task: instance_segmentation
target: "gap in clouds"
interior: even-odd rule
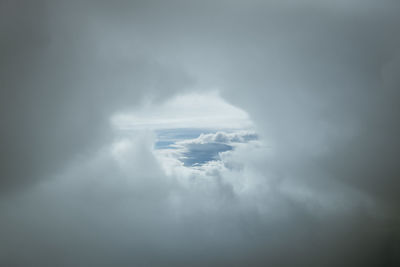
[[[175,129],[172,131],[167,129],[168,135],[163,134],[164,131],[159,131],[158,138],[154,148],[157,150],[173,150],[176,152],[171,155],[175,155],[184,165],[189,167],[200,166],[211,161],[216,161],[220,160],[220,153],[233,150],[239,144],[244,144],[258,139],[257,135],[253,132],[240,130],[232,131],[222,131],[202,129]],[[197,135],[197,137],[193,139],[193,135]],[[160,153],[169,154],[162,151]]]
[[[177,160],[185,167],[199,167],[213,161],[221,161],[220,153],[234,150],[240,144],[244,144],[259,139],[254,130],[254,126],[246,112],[228,103],[221,98],[217,92],[210,92],[205,94],[201,94],[195,93],[183,95],[179,95],[160,105],[156,106],[150,103],[145,104],[142,109],[131,112],[119,113],[112,118],[112,124],[117,131],[119,136],[124,137],[128,137],[136,132],[144,130],[149,130],[153,132],[155,137],[154,148],[154,152],[163,160]]]

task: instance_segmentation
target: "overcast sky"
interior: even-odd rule
[[[205,0],[201,1],[179,0],[114,1],[0,0],[0,266],[400,266],[400,2],[393,0],[302,0]]]

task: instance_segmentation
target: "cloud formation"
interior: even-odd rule
[[[266,175],[240,157],[247,157],[255,151],[234,151],[229,160],[232,164],[235,160],[244,165],[244,169],[229,169],[223,166],[209,166],[206,172],[175,170],[173,174],[167,175],[158,166],[157,161],[151,151],[151,141],[146,134],[140,134],[135,138],[103,148],[91,157],[80,160],[55,178],[37,185],[28,192],[3,201],[1,206],[2,222],[2,264],[43,265],[59,264],[69,266],[76,264],[87,265],[130,265],[134,264],[155,265],[166,265],[172,263],[177,266],[227,263],[235,265],[249,264],[262,265],[269,263],[293,264],[292,259],[282,257],[278,251],[292,254],[300,264],[323,264],[326,260],[328,265],[351,263],[358,264],[381,260],[378,255],[364,256],[365,251],[373,252],[380,246],[367,241],[389,242],[373,228],[373,209],[359,210],[358,206],[368,207],[368,199],[351,190],[338,195],[335,191],[350,190],[334,184],[336,190],[323,192],[317,188],[311,188],[303,182],[276,181],[273,174]],[[318,257],[314,257],[315,244],[336,252]],[[298,251],[297,242],[303,242],[311,238],[312,242],[302,246],[302,251]],[[353,233],[353,239],[348,240],[347,232],[350,228]],[[350,257],[345,259],[338,257],[336,253]],[[360,259],[352,253],[362,253]],[[258,150],[258,158],[263,152]]]
[[[220,160],[220,154],[233,149],[240,143],[245,143],[257,139],[257,135],[253,132],[245,131],[244,130],[228,133],[221,131],[214,133],[202,134],[198,137],[194,139],[190,139],[179,141],[169,145],[169,149],[173,149],[175,151],[162,151],[164,155],[172,155],[178,158],[186,166],[200,166],[211,161],[216,161]]]
[[[399,266],[400,254],[398,155],[400,148],[399,101],[400,71],[400,5],[395,1],[257,1],[152,1],[0,1],[0,24],[2,35],[0,45],[0,266],[248,266]],[[213,107],[223,107],[218,123],[232,124],[237,116],[226,117],[227,110],[246,111],[251,120],[259,142],[247,142],[246,137],[233,134],[205,134],[185,146],[200,146],[211,143],[235,145],[234,149],[219,153],[220,160],[205,162],[201,169],[184,167],[176,156],[160,158],[154,148],[157,136],[153,130],[163,123],[171,128],[199,122],[189,116],[175,124],[173,118],[185,110],[174,109],[174,103],[186,95],[206,97],[218,88],[220,102],[208,103]],[[139,111],[149,116],[131,136],[120,136],[111,122],[119,115]],[[200,105],[196,112],[203,110],[203,121],[218,112]]]

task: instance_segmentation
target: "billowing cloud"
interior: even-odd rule
[[[169,145],[169,149],[175,150],[171,153],[162,150],[163,154],[171,154],[180,159],[185,165],[189,166],[202,165],[210,161],[220,160],[220,153],[232,150],[240,143],[245,143],[257,139],[257,135],[255,133],[246,131],[240,131],[229,133],[219,131],[215,133],[202,134],[198,137],[194,139],[189,139],[175,142],[174,144]]]
[[[161,265],[171,262],[178,266],[190,265],[213,264],[220,262],[235,264],[241,263],[264,264],[274,262],[290,265],[294,263],[291,258],[282,258],[277,251],[283,250],[296,256],[296,262],[310,263],[309,256],[318,264],[328,261],[333,264],[358,263],[372,260],[380,254],[364,257],[365,250],[372,252],[379,246],[367,241],[388,242],[373,230],[374,207],[370,205],[368,198],[357,192],[333,183],[331,189],[324,191],[304,184],[304,177],[298,176],[299,182],[277,180],[274,174],[262,172],[251,163],[251,154],[256,153],[258,158],[265,152],[252,149],[235,151],[223,160],[234,165],[236,160],[243,165],[243,169],[232,169],[219,165],[205,167],[206,171],[176,169],[168,175],[159,166],[151,148],[152,140],[143,132],[129,140],[119,141],[103,148],[89,157],[81,159],[52,179],[38,184],[27,192],[2,201],[2,238],[1,254],[2,264],[43,265],[63,264],[102,265],[130,265],[134,264]],[[314,243],[336,252],[319,257],[314,255]],[[364,258],[337,259],[334,253],[347,254],[349,249],[353,253],[362,253]],[[296,242],[307,241],[310,237],[313,242],[303,244],[303,250],[299,252]],[[347,232],[350,228],[355,238],[348,240]],[[362,224],[368,231],[357,229]],[[360,206],[367,209],[358,211]]]
[[[257,1],[157,1],[21,1],[0,2],[0,24],[2,35],[0,46],[0,266],[347,266],[398,266],[400,261],[398,153],[400,149],[399,60],[400,5],[395,1]],[[204,158],[200,167],[182,163],[180,156],[194,157],[193,151],[199,152],[195,159]]]

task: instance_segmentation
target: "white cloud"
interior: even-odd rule
[[[244,130],[237,130],[239,131],[231,132],[227,132],[219,131],[215,133],[201,134],[198,138],[186,140],[178,142],[177,141],[178,146],[180,143],[181,145],[186,144],[204,144],[213,142],[218,143],[223,143],[227,144],[240,143],[246,142],[257,139],[257,135],[254,131]]]
[[[197,93],[178,95],[160,105],[157,105],[149,103],[139,110],[129,112],[119,113],[113,116],[111,121],[116,129],[125,130],[150,129],[187,128],[201,128],[224,129],[237,129],[250,128],[252,124],[247,114],[242,110],[229,104],[225,101],[215,91],[201,94]]]

